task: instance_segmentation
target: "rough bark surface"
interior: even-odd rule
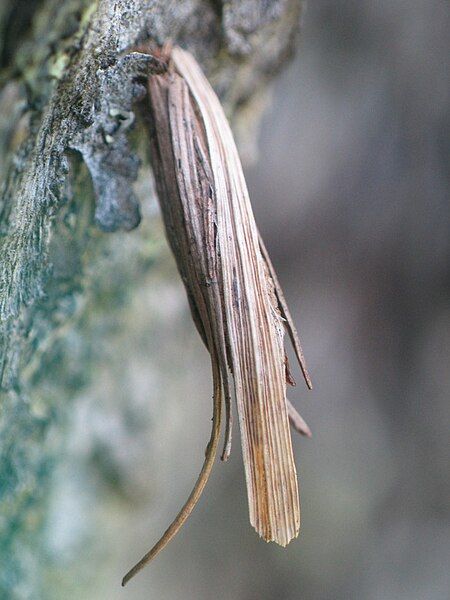
[[[92,373],[109,346],[145,315],[133,313],[132,296],[154,284],[152,268],[158,251],[152,241],[154,227],[148,205],[149,169],[139,164],[145,155],[145,140],[141,139],[134,106],[144,90],[138,79],[146,74],[147,60],[143,55],[130,54],[130,49],[147,38],[161,44],[169,39],[190,50],[203,66],[246,147],[252,142],[264,88],[292,52],[301,12],[301,0],[206,1],[118,0],[37,0],[22,2],[7,0],[0,6],[0,175],[3,181],[0,200],[0,539],[2,554],[0,573],[0,598],[38,598],[45,593],[52,562],[45,532],[53,471],[66,441],[72,398],[92,390]]]

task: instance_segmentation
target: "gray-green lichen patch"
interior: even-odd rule
[[[54,475],[61,458],[70,459],[65,448],[74,408],[73,401],[90,386],[100,364],[108,365],[108,340],[118,340],[126,336],[127,320],[135,318],[128,307],[139,286],[146,285],[162,247],[162,234],[154,231],[154,224],[148,213],[144,225],[130,234],[120,233],[118,238],[107,236],[92,227],[94,204],[88,172],[74,156],[72,170],[78,173],[73,182],[73,198],[62,206],[53,223],[53,233],[49,247],[52,275],[46,287],[46,296],[29,306],[27,322],[17,321],[16,342],[27,339],[26,349],[15,355],[17,379],[8,383],[9,390],[3,392],[0,413],[0,539],[2,560],[0,571],[0,598],[48,598],[47,594],[38,592],[54,559],[49,554],[52,545],[49,540],[48,519]]]

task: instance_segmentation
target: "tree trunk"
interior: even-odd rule
[[[146,74],[146,57],[129,51],[148,38],[159,44],[170,39],[191,51],[204,68],[228,112],[244,156],[252,155],[257,120],[263,107],[267,83],[292,54],[301,10],[301,0],[190,1],[144,0],[4,0],[0,8],[0,134],[2,190],[0,204],[0,552],[0,598],[45,598],[58,597],[86,597],[86,584],[97,590],[91,597],[102,597],[97,576],[79,566],[77,590],[72,592],[75,564],[73,538],[84,550],[91,546],[109,517],[108,509],[102,506],[102,518],[90,517],[95,526],[88,536],[81,518],[76,533],[63,529],[63,540],[55,538],[58,505],[73,501],[87,481],[85,465],[96,464],[97,486],[104,485],[122,501],[128,498],[127,488],[140,485],[126,474],[134,461],[117,455],[118,440],[112,440],[112,451],[101,432],[103,422],[117,419],[117,429],[129,445],[140,430],[149,431],[146,413],[159,409],[145,406],[140,378],[151,368],[153,347],[147,341],[170,326],[170,309],[161,300],[174,269],[167,266],[159,222],[154,219],[155,206],[150,169],[146,160],[146,146],[134,107],[144,89],[139,79]],[[88,412],[80,431],[80,405]],[[158,378],[158,362],[152,368]]]

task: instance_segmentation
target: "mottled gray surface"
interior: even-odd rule
[[[276,2],[268,15],[264,2],[249,2],[249,10],[235,16],[236,6],[209,1],[87,0],[39,0],[27,3],[4,2],[0,10],[0,29],[3,33],[0,51],[0,134],[2,187],[0,205],[0,376],[2,392],[0,420],[0,528],[2,559],[0,574],[0,598],[48,598],[53,591],[51,570],[56,559],[44,531],[54,494],[49,494],[60,455],[68,445],[67,423],[73,416],[73,398],[98,383],[98,366],[108,361],[108,347],[129,335],[133,327],[151,333],[152,314],[132,309],[132,299],[155,285],[153,262],[156,257],[150,223],[143,223],[134,233],[122,233],[138,226],[143,209],[139,205],[153,197],[148,169],[138,168],[141,161],[145,162],[146,148],[133,103],[143,94],[142,78],[149,64],[143,55],[128,53],[140,42],[149,38],[160,44],[170,39],[192,51],[210,76],[230,115],[246,114],[245,130],[259,117],[261,101],[252,102],[291,53],[298,28],[301,1]],[[86,597],[82,581],[74,594]],[[61,587],[54,597],[66,597],[67,588]],[[117,232],[107,236],[99,230]]]

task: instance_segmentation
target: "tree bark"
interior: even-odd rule
[[[74,438],[73,415],[80,398],[94,398],[124,419],[124,391],[108,384],[108,369],[116,367],[122,381],[143,347],[123,349],[130,331],[139,336],[154,333],[154,317],[142,308],[149,292],[161,282],[161,234],[155,220],[146,147],[134,105],[144,91],[139,79],[146,74],[146,57],[129,51],[148,38],[161,45],[169,39],[191,51],[202,65],[223,102],[246,157],[254,151],[255,130],[269,80],[289,58],[294,48],[302,2],[298,0],[167,1],[163,0],[26,0],[4,0],[0,9],[0,134],[2,190],[0,204],[0,543],[1,551],[0,598],[50,598],[58,567],[58,548],[51,536],[51,517],[57,467],[71,454],[67,450]],[[86,451],[86,463],[94,457],[107,473],[112,463],[95,444]],[[122,480],[120,472],[113,477],[116,488]]]

